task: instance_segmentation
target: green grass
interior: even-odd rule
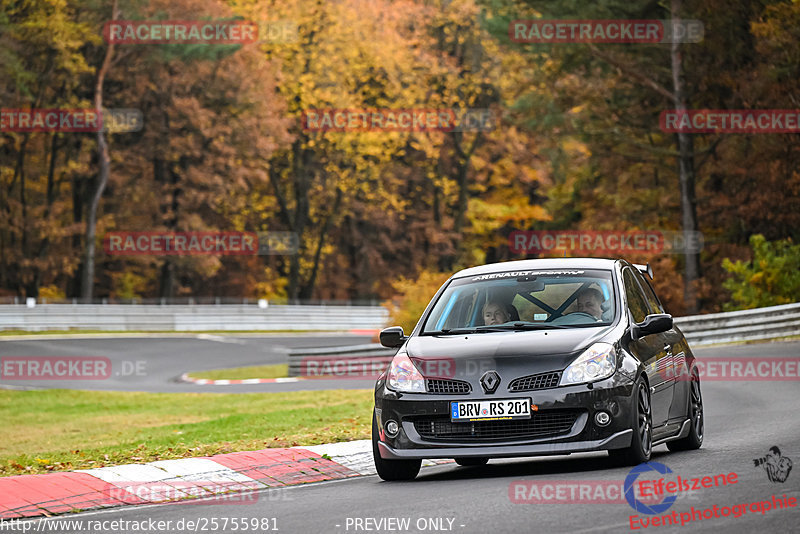
[[[262,378],[267,379],[288,377],[288,364],[277,364],[275,365],[268,365],[244,367],[193,372],[187,373],[189,377],[193,378],[217,380],[230,379],[228,380]]]
[[[5,433],[0,442],[0,476],[100,467],[120,464],[209,455],[230,452],[326,443],[369,438],[371,425],[372,391],[354,390],[243,394],[105,392],[61,390],[18,391],[0,390],[0,417]]]

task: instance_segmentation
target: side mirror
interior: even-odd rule
[[[380,332],[380,342],[384,347],[393,348],[400,348],[406,340],[402,326],[394,326],[385,329]]]
[[[673,319],[671,315],[667,314],[652,314],[645,317],[645,319],[640,323],[636,323],[631,326],[631,335],[634,340],[636,340],[647,335],[660,333],[669,330],[673,327]]]

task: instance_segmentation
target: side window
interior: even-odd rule
[[[645,297],[653,313],[666,313],[663,307],[660,302],[656,296],[652,287],[647,279],[643,275],[639,275],[639,281],[642,288],[644,292]]]
[[[648,314],[648,308],[646,302],[630,268],[626,268],[623,272],[623,279],[628,307],[636,323],[642,322]]]

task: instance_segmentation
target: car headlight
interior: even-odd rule
[[[387,381],[390,389],[400,392],[418,393],[422,393],[426,392],[425,381],[423,376],[405,352],[395,356],[392,361],[388,374]]]
[[[614,373],[616,366],[616,352],[613,346],[607,343],[596,343],[587,349],[567,367],[563,373],[559,385],[565,385],[592,382],[610,377]]]

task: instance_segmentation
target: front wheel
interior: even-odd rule
[[[372,441],[373,457],[377,473],[382,480],[389,481],[394,481],[413,480],[417,475],[421,467],[421,460],[386,460],[381,457],[378,446],[379,434],[376,417],[373,412],[372,427]]]
[[[704,427],[703,407],[699,376],[695,367],[692,372],[691,377],[689,405],[687,409],[687,418],[690,418],[690,433],[684,438],[667,442],[667,446],[670,451],[679,451],[699,449],[703,443]]]
[[[631,426],[633,433],[630,446],[626,448],[609,450],[609,455],[618,465],[636,465],[649,461],[652,450],[652,420],[650,392],[646,382],[641,376],[635,383],[633,404],[631,418]]]

